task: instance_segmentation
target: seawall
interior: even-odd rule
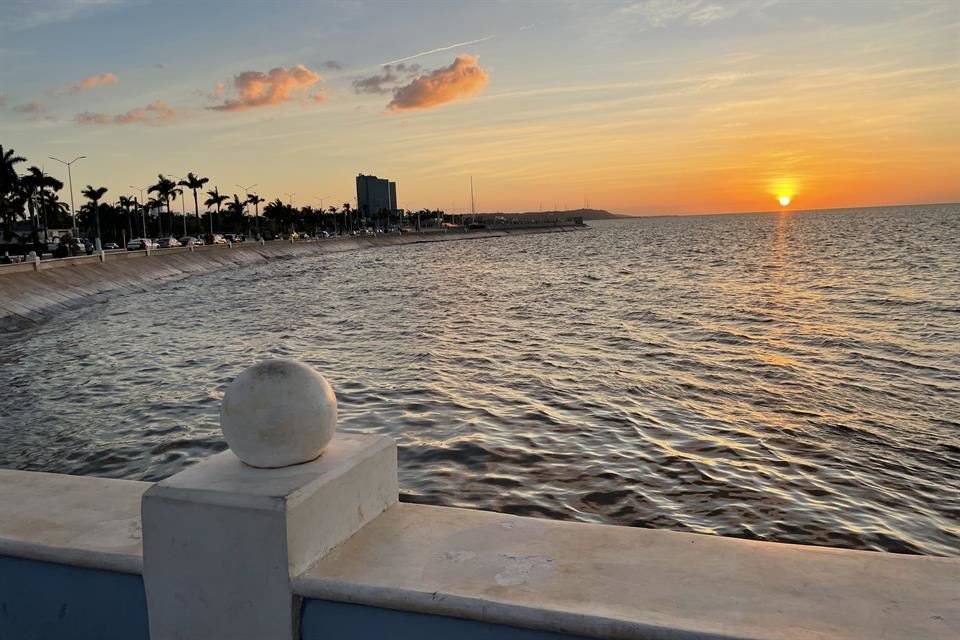
[[[552,226],[465,232],[459,231],[369,236],[349,236],[307,241],[250,242],[228,246],[224,245],[125,252],[108,252],[98,255],[46,260],[0,266],[0,327],[15,328],[45,321],[68,309],[105,300],[114,295],[137,291],[145,291],[159,283],[181,280],[196,274],[209,273],[223,269],[268,261],[371,248],[433,242],[444,242],[493,238],[517,235],[574,231],[583,227]]]

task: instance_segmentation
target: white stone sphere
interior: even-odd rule
[[[245,370],[233,380],[226,390],[221,409],[221,429],[228,444],[238,458],[250,466],[268,468],[283,467],[310,461],[318,457],[333,438],[337,420],[337,402],[332,388],[322,375],[310,366],[294,360],[270,358]]]

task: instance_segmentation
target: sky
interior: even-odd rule
[[[470,211],[470,176],[474,179],[477,211],[532,211],[589,207],[636,215],[773,210],[783,196],[797,209],[960,201],[960,2],[731,0],[328,2],[92,0],[4,0],[0,20],[0,144],[62,179],[66,170],[47,157],[88,156],[73,166],[75,191],[87,184],[107,187],[113,199],[156,181],[157,174],[207,176],[222,192],[243,194],[242,184],[265,197],[318,206],[354,200],[356,173],[374,174],[396,180],[400,207]]]

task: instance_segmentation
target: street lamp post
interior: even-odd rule
[[[324,201],[330,197],[329,195],[321,197],[314,196],[315,199],[320,201],[321,206],[320,209],[320,216],[318,217],[319,221],[323,219],[324,211]],[[315,226],[315,234],[317,233],[316,224]]]
[[[247,186],[240,185],[235,183],[235,185],[244,190],[246,199],[245,202],[249,202],[250,195],[249,190],[256,186],[257,186],[257,182]],[[255,204],[255,217],[256,235],[258,239],[260,235],[259,228],[258,204]]]
[[[74,202],[74,196],[72,184],[72,173],[71,168],[72,164],[81,159],[87,158],[85,155],[81,155],[68,162],[59,159],[51,156],[50,159],[61,163],[67,166],[68,172],[68,179],[70,191],[71,205],[71,211],[73,219],[73,232],[75,238],[79,235],[79,231],[77,223],[76,212]]]
[[[289,202],[289,206],[291,211],[291,218],[293,215],[293,196],[297,194],[295,193],[289,193],[285,192],[285,195],[288,195]],[[291,223],[291,231],[293,231],[295,227],[293,223]]]
[[[147,238],[146,217],[146,211],[144,199],[143,195],[144,191],[147,187],[140,188],[131,185],[128,187],[140,193],[140,197],[141,215],[143,235],[141,236],[145,239]]]

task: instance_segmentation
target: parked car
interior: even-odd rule
[[[212,240],[213,240],[212,244],[227,244],[227,240],[225,239],[223,235],[218,234],[214,234]]]
[[[202,245],[202,241],[199,241],[197,238],[189,236],[183,236],[179,241],[180,246],[187,247],[191,246]]]
[[[158,244],[158,248],[171,248],[179,246],[179,242],[177,239],[170,237],[167,237],[159,239]]]
[[[146,238],[136,238],[130,240],[127,244],[127,250],[130,251],[140,250],[144,248],[152,249],[156,248],[153,240]]]
[[[103,245],[103,249],[106,250],[115,250],[120,249],[120,246],[115,243],[111,242]]]

